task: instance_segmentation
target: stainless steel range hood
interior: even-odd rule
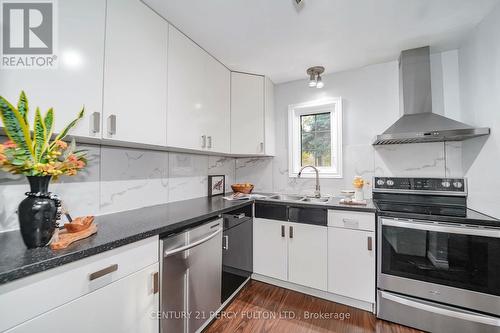
[[[430,67],[430,55],[429,46],[415,49],[402,51],[399,61],[400,107],[402,114],[401,118],[380,135],[375,137],[372,145],[400,144],[409,143],[455,141],[460,141],[479,136],[487,135],[491,132],[489,128],[477,128],[445,117],[432,112],[431,76]]]

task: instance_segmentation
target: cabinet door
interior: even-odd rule
[[[255,218],[253,232],[253,250],[254,272],[263,275],[286,281],[288,277],[287,270],[287,248],[286,227],[286,223],[279,221],[259,218]]]
[[[153,293],[153,274],[160,270],[157,263],[86,295],[74,300],[13,328],[7,332],[13,333],[36,332],[59,332],[64,328],[68,328],[71,332],[80,333],[93,332],[97,333],[118,332],[146,332],[157,333],[159,329],[159,320],[155,317],[159,308],[159,293]]]
[[[322,290],[327,291],[327,242],[328,238],[327,227],[316,226],[298,223],[289,223],[288,228],[289,245],[288,246],[288,276],[290,282]]]
[[[275,155],[275,128],[274,93],[274,84],[270,79],[266,77],[265,80],[265,119],[264,123],[265,129],[265,155]]]
[[[167,53],[168,23],[139,0],[108,0],[107,7],[104,92],[104,138],[132,142],[159,145],[166,145],[167,75]]]
[[[66,0],[57,2],[58,23],[59,27],[55,37],[58,42],[57,61],[57,68],[51,69],[0,69],[0,94],[16,105],[21,91],[25,91],[29,100],[31,119],[37,106],[44,112],[53,106],[55,113],[55,132],[61,131],[69,122],[75,118],[84,105],[86,112],[85,116],[69,134],[87,137],[100,137],[101,133],[93,129],[91,125],[92,113],[97,112],[99,119],[102,106],[102,94],[104,47],[105,13],[106,0]]]
[[[230,153],[230,71],[210,55],[206,54],[205,85],[205,102],[207,109],[204,129],[209,139],[207,150],[225,153]]]
[[[328,291],[337,294],[364,301],[373,303],[375,299],[375,236],[373,232],[331,227],[328,227]]]
[[[233,72],[231,75],[231,152],[237,154],[264,154],[264,77],[260,76]]]
[[[207,55],[202,49],[179,31],[173,27],[169,28],[168,77],[168,118],[167,141],[168,146],[174,147],[200,150],[206,148],[207,144],[206,140],[202,140],[202,136],[208,134],[204,132],[209,115],[207,107],[205,103],[205,85],[207,84],[205,78],[205,64]]]

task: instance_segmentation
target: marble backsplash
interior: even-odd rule
[[[59,195],[73,216],[103,214],[170,202],[205,196],[207,195],[208,181],[207,176],[225,174],[227,191],[231,190],[230,185],[235,182],[236,162],[235,158],[133,149],[121,148],[93,145],[80,145],[88,151],[89,162],[87,168],[75,177],[62,177],[51,184],[50,190]],[[17,207],[29,188],[26,178],[20,175],[13,175],[0,171],[0,232],[18,229]]]
[[[207,176],[224,174],[226,178],[226,191],[230,191],[230,185],[235,182],[252,182],[255,186],[255,191],[289,193],[313,194],[315,179],[304,179],[290,178],[288,172],[287,147],[279,147],[275,158],[236,158],[143,150],[90,145],[85,145],[81,147],[88,151],[89,163],[87,168],[75,177],[63,177],[51,184],[51,191],[60,195],[72,215],[95,215],[127,210],[152,205],[206,196],[208,184]],[[338,195],[342,189],[352,188],[351,182],[356,174],[370,180],[375,176],[463,177],[461,149],[461,143],[427,143],[423,144],[391,145],[374,147],[370,145],[344,145],[343,150],[343,179],[321,179],[321,190],[324,195]],[[24,176],[12,175],[0,171],[0,232],[18,228],[17,206],[28,189],[28,184]],[[365,197],[371,197],[371,185],[365,186]]]

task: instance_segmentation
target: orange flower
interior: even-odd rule
[[[7,160],[6,156],[4,154],[0,153],[0,166]]]
[[[17,146],[17,144],[10,140],[9,140],[5,142],[3,146],[5,146],[3,147],[7,149],[12,148],[16,148]]]
[[[55,146],[62,150],[65,150],[67,147],[68,146],[66,142],[60,140],[56,140],[58,141],[55,141]]]
[[[68,157],[68,161],[72,163],[74,163],[78,162],[78,159],[76,155],[72,154]]]
[[[85,162],[80,160],[77,162],[77,168],[79,169],[83,169],[81,168],[85,167]]]
[[[4,153],[5,149],[4,145],[2,144],[0,144],[0,154]]]

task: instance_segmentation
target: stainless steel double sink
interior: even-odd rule
[[[281,194],[275,194],[277,195],[272,195],[266,198],[266,200],[274,201],[291,202],[313,203],[319,203],[317,204],[325,203],[329,202],[331,198],[329,197],[320,197],[320,198],[304,196],[297,195]]]

